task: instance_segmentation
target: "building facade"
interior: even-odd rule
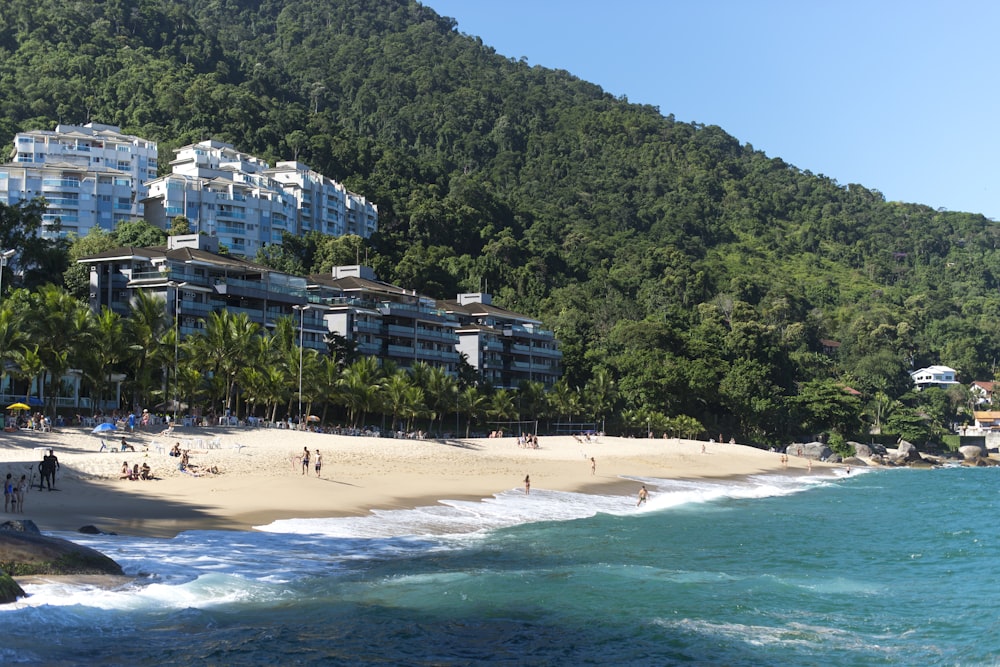
[[[239,151],[229,144],[208,140],[176,149],[176,158],[170,162],[171,174],[148,182],[148,196],[145,201],[146,219],[157,227],[168,229],[173,218],[181,214],[189,220],[193,231],[215,237],[233,253],[252,258],[263,246],[281,243],[283,232],[299,235],[314,231],[330,235],[355,234],[367,238],[378,229],[377,207],[361,196],[348,192],[343,186],[297,162],[280,162],[273,168],[261,159]]]
[[[136,136],[123,134],[118,127],[93,123],[82,125],[58,125],[54,131],[38,131],[17,133],[9,162],[0,167],[0,203],[12,205],[44,196],[48,207],[43,219],[42,237],[49,238],[75,233],[83,237],[95,226],[108,231],[113,230],[119,223],[144,217],[145,182],[157,177],[158,151],[156,143]],[[56,230],[57,221],[62,228]]]
[[[561,376],[562,353],[559,349],[553,332],[543,328],[541,321],[493,305],[491,295],[483,293],[459,294],[457,300],[439,302],[440,306],[458,322],[459,352],[465,355],[469,363],[480,372],[484,380],[496,387],[516,388],[525,382],[539,382],[550,388]]]
[[[411,369],[417,361],[441,368],[450,374],[456,374],[460,357],[457,348],[456,322],[430,298],[379,280],[370,267],[355,265],[334,267],[331,276],[319,275],[309,276],[311,288],[329,308],[327,319],[329,330],[343,337],[353,344],[357,353],[364,356],[374,356],[383,361],[389,361],[402,369]]]
[[[181,339],[201,331],[211,313],[224,310],[245,314],[265,330],[273,330],[279,318],[293,316],[304,347],[326,352],[328,334],[335,333],[347,340],[359,356],[371,356],[405,370],[422,362],[456,376],[463,356],[485,381],[497,388],[516,388],[525,381],[537,381],[548,387],[560,379],[562,354],[552,331],[542,328],[540,321],[492,305],[489,294],[462,294],[454,301],[440,301],[379,280],[369,266],[335,266],[330,275],[315,275],[305,278],[282,273],[235,256],[218,254],[218,239],[202,234],[169,237],[167,246],[148,248],[118,248],[77,260],[90,266],[90,308],[97,313],[104,307],[125,316],[139,289],[164,299],[167,315],[173,319]]]
[[[97,313],[103,306],[124,316],[128,314],[131,303],[139,289],[164,299],[167,313],[174,320],[182,339],[203,329],[211,313],[226,310],[232,313],[242,313],[266,330],[272,330],[278,318],[292,316],[299,327],[303,347],[325,351],[327,330],[321,303],[309,303],[306,279],[276,271],[237,257],[217,254],[218,240],[204,235],[192,234],[169,237],[167,246],[147,248],[118,248],[77,260],[90,266],[90,284],[89,305]]]
[[[951,385],[955,385],[960,383],[956,380],[956,370],[946,366],[938,365],[934,365],[910,372],[911,377],[917,390],[921,390],[930,387],[937,387],[944,389]]]

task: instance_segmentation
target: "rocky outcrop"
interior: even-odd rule
[[[784,452],[789,456],[800,456],[816,460],[826,461],[833,453],[831,449],[823,443],[819,442],[810,442],[808,443],[794,443],[787,446]]]
[[[0,569],[12,576],[86,574],[100,574],[123,575],[122,567],[105,555],[91,548],[58,538],[42,535],[32,521],[10,521],[0,524]]]
[[[856,457],[847,457],[841,462],[845,465],[856,467],[863,467],[868,465],[863,459]]]

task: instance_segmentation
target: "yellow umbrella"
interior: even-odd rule
[[[7,410],[30,410],[31,408],[27,404],[18,402],[7,406]]]

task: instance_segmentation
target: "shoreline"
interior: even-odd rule
[[[169,438],[155,433],[124,434],[137,451],[99,451],[101,440],[87,430],[70,427],[55,433],[4,433],[0,438],[0,476],[10,472],[15,480],[34,469],[35,485],[26,496],[24,513],[5,513],[4,519],[32,519],[43,532],[74,532],[89,524],[104,532],[166,539],[188,530],[249,530],[281,519],[362,516],[376,509],[410,509],[449,500],[479,501],[508,490],[522,488],[524,476],[530,473],[533,490],[632,495],[640,485],[625,478],[726,479],[764,473],[809,474],[807,460],[791,456],[786,468],[780,463],[780,454],[742,445],[675,439],[640,439],[602,436],[599,441],[581,442],[570,436],[541,436],[539,450],[519,448],[514,437],[436,440],[401,440],[270,429],[226,427],[179,428]],[[38,491],[37,462],[50,446],[61,462],[55,491]],[[217,468],[221,474],[196,477],[177,471],[177,459],[165,454],[176,441],[190,451],[191,463],[204,469]],[[118,480],[122,463],[149,463],[156,480]],[[322,477],[316,478],[312,460],[306,476],[296,458],[304,448],[323,451]],[[814,461],[812,475],[828,474],[839,465]],[[122,433],[114,433],[105,443],[119,443]],[[596,474],[591,473],[590,456],[597,460]]]

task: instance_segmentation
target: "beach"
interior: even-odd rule
[[[743,665],[864,664],[989,664],[1000,648],[981,628],[999,601],[978,576],[995,562],[998,529],[980,517],[998,511],[997,467],[946,466],[921,470],[904,467],[830,465],[791,456],[786,470],[779,454],[737,445],[667,439],[601,438],[599,442],[540,437],[539,450],[519,448],[514,438],[451,441],[382,439],[270,430],[187,428],[166,444],[147,435],[126,436],[139,452],[97,452],[101,441],[78,428],[49,434],[5,434],[0,471],[26,469],[50,443],[62,463],[55,492],[31,490],[24,515],[46,532],[103,552],[121,565],[126,577],[38,577],[21,582],[28,596],[0,609],[8,630],[0,655],[8,662],[54,665],[271,664],[276,657],[294,664],[588,665],[707,664]],[[191,464],[219,468],[220,475],[195,477],[181,473],[165,450],[177,441],[191,450]],[[116,479],[122,462],[147,461],[160,479],[146,482]],[[305,446],[324,455],[322,477],[303,475],[297,456]],[[911,521],[913,516],[940,516],[943,507],[948,516],[936,522]],[[88,523],[117,535],[76,532]],[[649,489],[649,502],[636,506],[640,486]],[[954,511],[956,499],[980,513]],[[531,474],[531,493],[524,494],[523,475]]]
[[[525,476],[530,474],[532,490],[636,494],[640,485],[629,478],[703,479],[726,478],[768,472],[808,473],[808,461],[793,456],[785,467],[777,453],[737,444],[661,438],[645,439],[602,436],[589,441],[573,436],[540,436],[538,449],[520,447],[516,437],[435,440],[399,439],[336,435],[278,428],[216,427],[179,427],[169,436],[158,431],[112,432],[96,435],[84,428],[68,427],[45,433],[23,432],[4,433],[0,442],[0,476],[26,474],[35,482],[25,500],[25,513],[6,517],[31,519],[44,531],[75,531],[90,524],[103,531],[137,536],[170,537],[187,530],[247,530],[279,519],[360,516],[377,509],[402,509],[433,505],[440,500],[477,500],[522,487]],[[50,447],[61,464],[54,491],[38,490],[38,462]],[[154,480],[118,479],[124,463],[150,465]],[[167,454],[176,443],[187,452],[198,476],[178,470],[179,459]],[[305,475],[300,457],[306,447],[313,455]],[[317,449],[322,455],[322,470],[318,478],[313,465]],[[122,436],[136,451],[118,451]],[[813,462],[813,474],[822,475],[826,464]]]

